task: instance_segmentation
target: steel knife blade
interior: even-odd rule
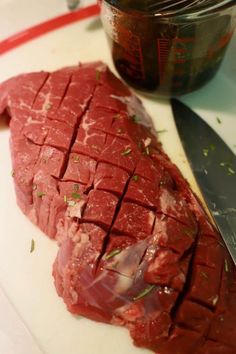
[[[211,214],[218,228],[235,264],[236,264],[236,156],[214,130],[199,116],[183,103],[176,99],[172,99],[171,104],[174,117],[178,132],[184,148],[187,157],[197,182]]]

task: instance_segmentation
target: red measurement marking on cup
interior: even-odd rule
[[[168,61],[171,61],[171,63],[178,64],[184,64],[188,59],[189,53],[191,53],[192,49],[192,45],[194,41],[194,37],[186,37],[180,38],[176,37],[178,38],[168,39],[157,39],[157,43],[158,63],[160,79],[162,80],[163,77],[165,72],[165,68]]]
[[[117,8],[112,7],[112,12],[108,2],[104,2],[102,9],[102,16],[104,20],[103,23],[105,31],[111,41],[112,52],[112,56],[116,67],[119,72],[124,76],[132,80],[141,81],[145,79],[144,67],[142,50],[140,37],[135,32],[132,28],[130,21],[133,21],[132,17]]]
[[[119,50],[115,50],[115,45],[113,48],[113,54],[115,62],[118,63],[121,58],[123,63],[122,66],[122,70],[128,77],[132,77],[138,80],[144,80],[145,76],[144,71],[143,58],[141,46],[140,38],[124,26],[118,25],[116,33],[110,33],[111,37],[115,43],[119,46]],[[120,50],[122,47],[122,51]]]
[[[157,39],[157,47],[158,61],[159,73],[160,81],[162,81],[164,76],[166,64],[167,63],[170,51],[170,45],[171,41],[168,39]]]
[[[173,39],[172,48],[173,56],[172,61],[174,64],[178,64],[180,65],[185,63],[190,59],[193,48],[194,38],[192,37],[186,37],[178,38],[178,37]]]
[[[193,47],[194,39],[193,37],[184,37],[180,38],[178,37],[176,38],[163,38],[157,39],[157,44],[158,66],[160,82],[162,84],[166,83],[168,76],[169,75],[165,75],[167,66],[170,64],[172,69],[172,73],[175,78],[172,83],[173,87],[179,88],[183,86],[184,82],[182,82],[182,78],[186,73],[186,63],[190,63],[189,58],[190,60]]]

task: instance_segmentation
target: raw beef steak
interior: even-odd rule
[[[58,294],[63,298],[69,311],[99,321],[126,326],[137,346],[149,348],[159,354],[218,354],[236,353],[236,275],[235,268],[219,236],[187,183],[163,151],[157,140],[149,118],[140,101],[101,62],[65,68],[52,73],[44,72],[25,74],[9,80],[0,86],[0,112],[10,115],[11,149],[17,202],[24,213],[50,237],[57,239],[60,247],[53,269],[53,273]]]

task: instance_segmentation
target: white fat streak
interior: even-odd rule
[[[31,93],[36,94],[37,93],[37,89],[36,91],[34,87],[33,89],[33,86],[32,86],[28,84],[29,85],[22,85],[22,88],[28,91],[29,92],[33,92]]]
[[[153,226],[154,221],[155,217],[154,212],[150,211],[148,215],[148,224],[151,226]]]
[[[88,248],[91,243],[89,237],[90,236],[86,233],[80,233],[78,232],[75,236],[76,239],[77,234],[79,239],[78,241],[77,241],[75,246],[73,250],[73,255],[76,257],[80,257],[83,253],[86,248]],[[92,258],[95,259],[99,256],[98,252],[94,252]]]
[[[103,288],[107,290],[113,295],[109,301],[111,302],[115,301],[113,300],[118,298],[122,300],[124,301],[122,302],[129,303],[130,303],[130,301],[128,297],[122,294],[117,293],[113,288],[106,284],[103,284]]]
[[[150,245],[147,250],[145,257],[145,261],[148,263],[152,261],[155,256],[156,253],[159,248],[157,245]]]
[[[86,131],[87,131],[89,127],[94,125],[94,122],[93,121],[89,123],[88,114],[86,113],[84,117],[82,119],[81,127]]]
[[[143,312],[144,308],[139,308],[139,310],[136,306],[135,311],[132,311],[132,304],[130,303],[123,305],[115,310],[114,315],[112,321],[113,323],[117,323],[117,315],[119,319],[122,318],[126,319],[125,320],[125,323],[130,322],[135,322],[136,319],[141,317],[144,313]]]
[[[30,108],[30,106],[26,103],[25,102],[21,97],[19,100],[18,106],[20,107],[18,108],[25,108],[27,110],[31,109]],[[12,102],[10,98],[9,100],[9,104],[13,103]]]
[[[105,269],[100,275],[100,276],[95,279],[88,287],[84,288],[83,294],[84,293],[85,294],[87,302],[94,306],[98,307],[96,308],[104,309],[104,304],[100,305],[100,300],[95,297],[93,291],[90,291],[90,287],[91,288],[99,282],[100,283],[99,285],[102,293],[102,288],[106,292],[110,294],[110,297],[106,297],[106,301],[107,303],[115,301],[113,300],[117,298],[122,299],[124,303],[129,303],[129,299],[120,294],[115,291],[114,287],[110,287],[103,279],[107,276],[107,272]],[[85,280],[83,272],[81,274],[81,280]]]
[[[141,317],[146,316],[148,317],[150,321],[158,317],[158,314],[162,312],[162,310],[161,303],[159,309],[155,304],[155,308],[151,302],[149,309],[145,308],[146,307],[135,306],[134,302],[130,303],[128,303],[118,308],[114,311],[114,315],[112,319],[112,323],[123,324],[122,319],[124,319],[125,323],[130,322],[135,322],[136,319]],[[169,294],[173,293],[173,289],[166,287],[162,288],[161,287],[158,291],[159,295],[164,293],[169,295]]]
[[[163,288],[163,291],[164,293],[169,295],[169,294],[173,293],[173,289],[170,288],[166,286]]]
[[[163,265],[163,260],[165,260],[166,256],[166,254],[165,253],[161,253],[158,255],[159,256],[155,258],[154,262],[149,265],[149,271],[154,271],[152,270],[158,268]]]
[[[101,73],[106,71],[107,70],[107,66],[105,64],[101,63],[100,65],[96,67],[96,71],[102,72]]]
[[[166,189],[162,189],[162,194],[161,192],[160,200],[161,210],[164,212],[166,212],[170,206],[174,206],[176,202],[174,198]]]
[[[164,213],[168,213],[168,210],[174,210],[177,216],[182,216],[183,212],[183,210],[180,214],[179,206],[183,206],[183,201],[181,200],[179,201],[177,207],[176,205],[177,203],[174,197],[165,189],[163,189],[160,198],[160,203],[161,209]],[[186,215],[187,217],[187,213],[186,211]]]
[[[27,214],[28,218],[30,219],[32,223],[37,224],[37,215],[35,207],[31,207],[33,208],[30,208]]]
[[[86,244],[90,242],[90,238],[88,233],[84,232],[83,232],[79,229],[73,237],[73,239],[72,237],[73,242],[77,243]]]
[[[115,291],[115,293],[121,294],[128,290],[132,285],[133,283],[133,279],[128,277],[121,274],[118,274],[117,282],[114,289]]]
[[[92,133],[88,134],[87,131],[88,130],[85,130],[86,134],[85,132],[85,136],[83,140],[83,144],[86,145],[88,144],[88,139],[92,138],[94,135],[95,137],[99,134],[95,133],[91,134]]]
[[[120,102],[124,103],[127,107],[128,114],[131,116],[137,115],[140,119],[139,123],[148,128],[155,134],[155,130],[151,118],[144,108],[141,102],[137,97],[133,95],[129,96],[124,96],[110,95],[110,97],[120,101]]]
[[[159,240],[161,234],[162,240],[163,238],[165,242],[166,241],[168,240],[167,227],[166,222],[163,222],[163,221],[165,218],[164,214],[163,214],[160,219],[161,220],[156,219],[156,223],[154,227],[154,232],[152,233],[156,236],[154,236],[157,241]]]
[[[139,242],[135,245],[130,246],[125,249],[117,255],[116,255],[111,263],[109,263],[109,269],[111,266],[111,268],[116,265],[116,270],[124,276],[129,277],[133,277],[137,270],[139,263],[144,251],[145,251],[147,244],[147,242],[148,241],[144,240]]]
[[[49,91],[45,96],[44,102],[42,108],[42,112],[47,113],[48,109],[49,106],[50,108],[51,102],[50,100],[51,94]]]
[[[150,145],[152,141],[153,140],[149,137],[145,138],[147,139],[143,139],[144,148],[145,147],[151,146]]]
[[[92,94],[90,94],[86,99],[85,98],[83,103],[76,102],[77,107],[78,106],[84,111],[87,106],[88,101],[92,98]],[[77,87],[78,84],[75,82],[71,82],[70,84],[70,88]],[[72,109],[71,112],[74,112]],[[65,108],[68,109],[68,107]]]
[[[93,280],[94,281],[90,283],[89,286],[86,287],[85,290],[86,291],[93,287],[98,283],[100,282],[107,276],[108,272],[107,270],[103,270],[100,275]]]
[[[55,149],[54,147],[48,146],[47,145],[47,150],[43,152],[43,156],[41,156],[41,158],[44,157],[43,158],[48,160],[49,159],[53,156]]]
[[[42,120],[33,119],[30,115],[27,120],[27,123],[25,124],[26,126],[34,124],[38,124],[42,123]],[[47,128],[42,128],[45,129]]]
[[[184,273],[182,271],[180,274],[176,276],[176,279],[178,279],[182,282],[184,283],[186,281],[186,277]]]
[[[86,234],[86,238],[88,242],[89,240],[89,235],[87,233],[81,232],[80,228],[73,236],[72,241],[73,239],[73,242],[77,243],[81,241],[81,236],[82,234]],[[85,236],[83,236],[83,239],[85,239]]]
[[[91,94],[88,99],[86,99],[84,103],[80,103],[79,106],[82,110],[83,111],[84,111],[90,98],[93,96]]]
[[[57,223],[56,228],[56,237],[55,237],[58,243],[58,245],[62,245],[61,244],[64,239],[66,239],[65,235],[67,235],[67,228],[68,224],[67,222],[67,218],[60,218]]]
[[[77,291],[71,286],[70,287],[69,292],[71,296],[71,302],[72,304],[76,304],[78,301],[79,296],[78,295]]]
[[[72,206],[68,206],[68,214],[71,218],[75,217],[79,219],[81,219],[82,215],[83,207],[84,209],[85,201],[83,200],[78,201],[80,202],[76,202],[76,204]]]
[[[72,239],[74,238],[77,232],[78,227],[78,223],[77,222],[73,222],[70,224],[66,226],[68,226],[67,229],[66,236]]]
[[[99,184],[103,181],[103,178],[102,177],[100,178],[95,182],[94,183],[94,189],[96,189]]]
[[[219,296],[217,295],[213,298],[212,302],[213,306],[217,306],[216,305],[219,299]]]

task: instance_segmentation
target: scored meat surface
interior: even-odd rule
[[[175,165],[166,156],[157,140],[149,118],[140,101],[109,70],[103,63],[97,62],[62,69],[52,73],[43,72],[24,74],[0,84],[0,113],[7,113],[10,117],[11,138],[10,142],[17,202],[24,213],[50,237],[58,241],[59,251],[53,267],[53,274],[57,291],[64,300],[69,311],[96,320],[127,327],[136,345],[148,348],[159,354],[232,354],[236,352],[236,271],[218,233],[211,224],[197,199]]]

